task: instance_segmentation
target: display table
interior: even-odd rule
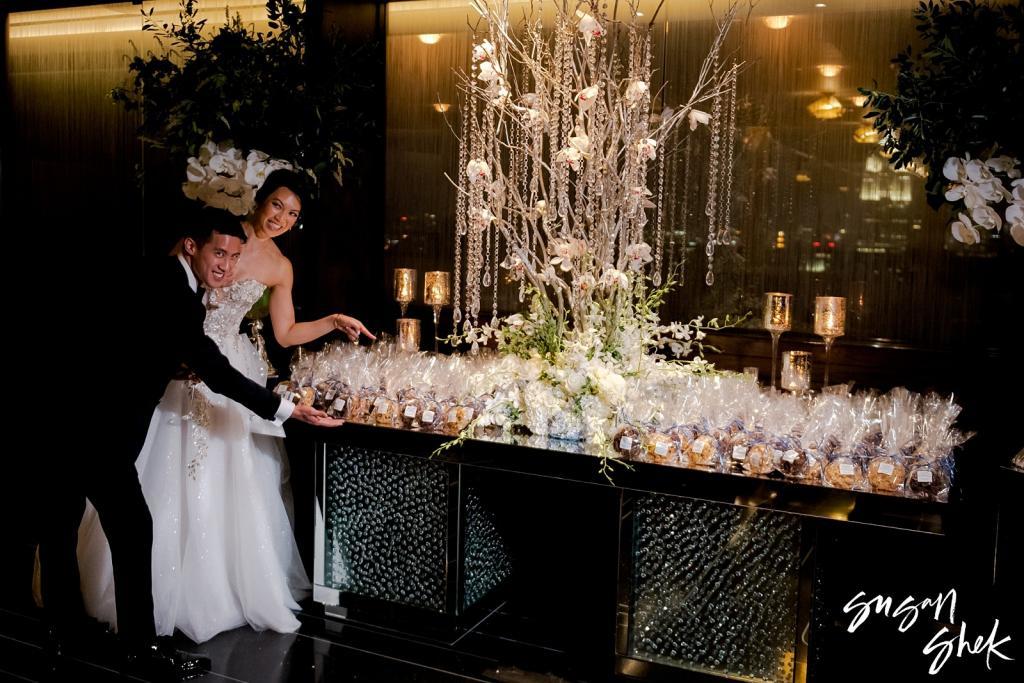
[[[948,589],[952,579],[934,568],[934,558],[946,552],[945,536],[956,505],[805,485],[773,477],[755,478],[637,462],[613,467],[610,482],[599,470],[600,461],[583,444],[530,437],[480,437],[430,457],[446,436],[349,424],[337,430],[318,432],[315,596],[328,614],[454,642],[481,623],[527,582],[563,571],[588,592],[597,619],[582,620],[574,636],[591,656],[602,655],[622,674],[655,678],[682,669],[731,679],[775,681],[838,680],[833,674],[858,644],[845,637],[841,607],[859,590],[871,591],[873,584],[900,595],[909,576],[917,594]],[[581,534],[600,550],[566,571],[573,558],[560,555],[556,565],[549,551]],[[571,580],[545,594],[553,603],[576,590]],[[580,514],[539,512],[566,508]],[[886,570],[891,561],[900,568],[894,575]]]

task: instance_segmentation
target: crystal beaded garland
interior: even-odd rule
[[[652,27],[655,17],[643,17],[631,3],[615,20],[605,15],[608,7],[585,1],[572,9],[553,2],[554,23],[545,30],[537,8],[528,9],[524,20],[511,20],[508,0],[472,0],[479,17],[470,67],[458,77],[463,99],[458,175],[451,177],[458,190],[455,249],[455,320],[476,326],[487,303],[491,304],[491,321],[497,322],[500,279],[497,268],[515,269],[508,279],[516,283],[521,302],[529,285],[571,326],[582,324],[597,297],[613,298],[612,286],[621,271],[639,271],[659,286],[665,275],[665,247],[666,213],[666,168],[671,162],[666,144],[677,124],[688,119],[693,129],[708,117],[696,107],[703,102],[715,101],[714,183],[709,200],[713,227],[720,223],[719,193],[728,189],[724,174],[732,156],[723,152],[731,139],[728,90],[740,65],[720,69],[718,56],[739,4],[730,3],[718,24],[719,30],[688,100],[666,108],[652,120]]]

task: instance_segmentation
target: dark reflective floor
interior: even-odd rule
[[[517,625],[508,623],[509,616],[498,613],[453,643],[416,639],[317,615],[317,607],[305,602],[300,631],[292,635],[241,628],[221,634],[199,646],[180,636],[174,640],[177,648],[211,657],[211,673],[195,681],[240,681],[256,683],[343,681],[389,682],[494,681],[553,683],[558,681],[599,680],[566,663],[565,653],[546,646],[540,633],[537,639],[510,637]],[[43,626],[38,613],[0,610],[0,681],[125,681],[117,672],[117,659],[113,644],[68,661],[58,676],[48,676],[48,664],[43,654]],[[530,662],[529,668],[523,668],[522,662]]]

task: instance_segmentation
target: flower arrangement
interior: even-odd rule
[[[974,159],[950,157],[943,166],[943,176],[950,182],[944,195],[947,201],[963,207],[965,211],[958,211],[956,220],[951,223],[951,231],[957,241],[970,245],[981,241],[978,227],[996,233],[1006,224],[1008,232],[1016,244],[1024,247],[1024,181],[1021,177],[1020,160],[1003,155],[992,157],[985,161]],[[1003,217],[995,207],[1004,202],[1006,206]],[[1007,189],[1007,180],[1012,190]]]
[[[700,349],[706,330],[736,324],[734,319],[661,324],[656,310],[675,281],[663,264],[665,145],[684,121],[692,132],[703,124],[711,127],[713,145],[725,145],[723,122],[741,64],[721,65],[720,53],[739,5],[731,3],[718,23],[718,31],[687,101],[653,111],[650,28],[655,18],[641,19],[635,2],[623,3],[625,17],[608,16],[599,3],[579,2],[572,11],[555,2],[555,23],[547,32],[537,14],[529,14],[520,26],[512,26],[505,0],[471,0],[483,23],[472,50],[471,67],[458,78],[463,96],[457,205],[453,344],[468,343],[473,350],[492,340],[507,357],[509,395],[501,398],[532,432],[605,442],[626,397],[625,384],[677,369],[651,354],[659,349],[682,357]],[[514,282],[529,311],[499,319],[497,308],[499,280]],[[491,320],[481,322],[483,295],[491,288]],[[708,216],[716,216],[712,189]]]
[[[272,171],[280,169],[293,169],[292,163],[272,158],[258,150],[253,150],[246,155],[240,150],[227,143],[216,144],[208,140],[200,149],[197,157],[189,157],[186,172],[187,181],[183,185],[183,192],[188,198],[197,200],[208,206],[225,209],[238,216],[243,216],[249,213],[255,202],[255,194]]]
[[[260,31],[243,23],[239,15],[229,16],[223,25],[212,31],[200,17],[197,0],[182,0],[178,24],[156,24],[152,18],[153,9],[143,10],[143,30],[157,35],[163,54],[136,55],[129,64],[130,83],[112,91],[114,101],[142,115],[138,133],[144,143],[168,150],[172,162],[187,165],[186,195],[238,212],[258,176],[272,168],[288,166],[307,171],[314,180],[331,176],[340,185],[344,167],[352,163],[346,150],[360,126],[359,118],[346,106],[355,83],[344,75],[360,72],[352,66],[361,56],[346,47],[335,34],[324,36],[315,56],[307,47],[306,11],[294,0],[266,0],[269,31]]]
[[[922,46],[916,53],[910,46],[891,60],[897,69],[896,92],[861,88],[875,129],[882,134],[883,147],[896,169],[918,164],[928,169],[927,196],[933,207],[952,201],[955,215],[950,227],[955,240],[971,245],[981,240],[979,227],[996,236],[1004,223],[1013,241],[1024,246],[1021,200],[1019,158],[1024,152],[1024,113],[1013,94],[1024,91],[1024,53],[1020,48],[1024,12],[1020,3],[990,3],[983,0],[930,0],[920,3],[913,13]],[[1002,215],[997,205],[1007,203]]]

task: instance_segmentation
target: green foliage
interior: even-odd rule
[[[933,206],[943,202],[942,165],[950,156],[986,158],[997,152],[1018,157],[1024,152],[1024,109],[1019,102],[1024,89],[1024,57],[1021,47],[1023,9],[1020,2],[993,4],[971,0],[921,2],[913,12],[922,46],[918,52],[909,46],[891,61],[898,70],[895,93],[863,88],[859,91],[868,96],[867,105],[875,129],[883,133],[884,149],[892,154],[890,161],[897,169],[919,160],[929,168],[928,197]]]
[[[323,37],[323,46],[312,54],[305,43],[308,29],[304,12],[291,0],[268,0],[266,6],[270,30],[264,33],[244,24],[237,14],[216,30],[206,30],[206,20],[198,18],[197,0],[182,0],[178,24],[157,24],[152,21],[152,9],[143,12],[145,31],[155,33],[164,54],[136,55],[129,64],[130,81],[112,92],[113,101],[141,114],[140,137],[150,145],[168,149],[172,158],[182,163],[210,138],[216,142],[229,141],[242,150],[258,149],[275,158],[286,159],[314,172],[319,179],[332,174],[340,184],[342,168],[351,163],[346,153],[361,124],[359,116],[346,105],[357,85],[353,80],[361,54],[344,46],[335,34]]]

